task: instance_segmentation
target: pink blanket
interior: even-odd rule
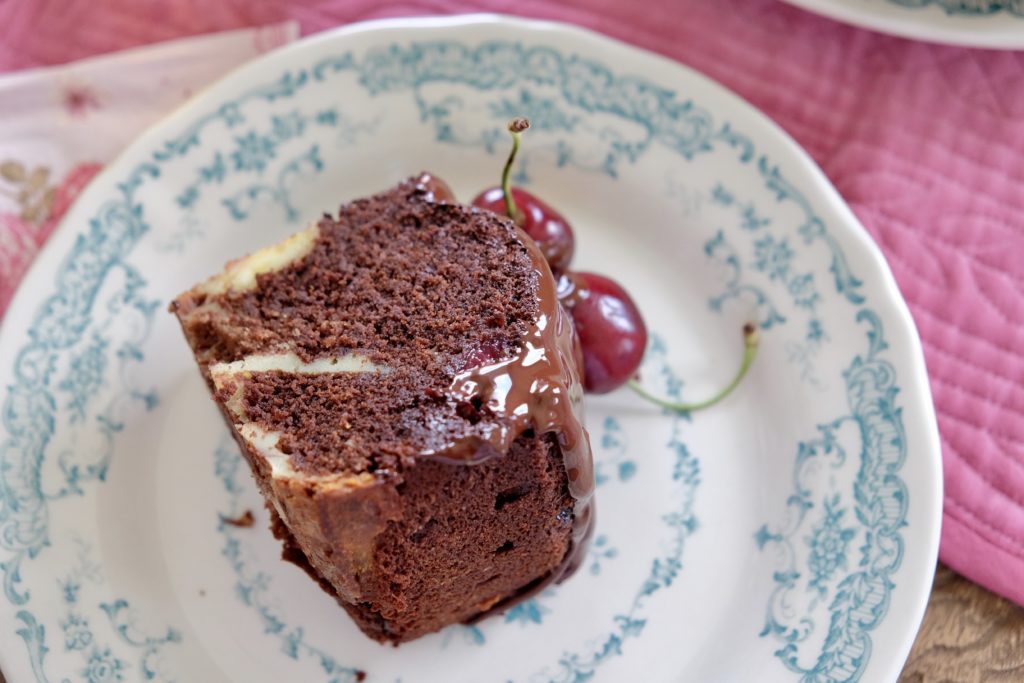
[[[846,27],[771,0],[694,0],[646,4],[642,13],[631,0],[482,0],[320,0],[206,1],[194,0],[36,0],[0,3],[0,71],[57,63],[103,52],[184,35],[296,19],[305,34],[356,20],[397,15],[493,11],[574,22],[663,54],[702,71],[739,93],[787,129],[816,159],[884,250],[923,336],[942,436],[946,483],[946,501],[941,556],[956,571],[1024,605],[1024,53],[992,52],[921,44]]]

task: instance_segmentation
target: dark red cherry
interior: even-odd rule
[[[578,272],[561,276],[558,289],[561,300],[571,313],[581,343],[584,362],[584,384],[586,391],[597,394],[610,392],[630,380],[639,369],[647,344],[647,332],[645,324],[634,302],[621,286],[609,278],[592,273]]]
[[[575,247],[573,232],[567,221],[556,211],[548,205],[525,190],[514,186],[511,190],[514,202],[521,218],[517,221],[527,234],[536,241],[552,270],[556,273],[566,271],[571,261]],[[490,210],[501,215],[507,215],[506,205],[501,187],[495,187],[484,191],[472,201],[473,205]]]
[[[429,172],[422,172],[415,180],[416,188],[422,192],[426,193],[425,198],[428,201],[444,203],[455,203],[455,197],[453,192],[446,182]]]
[[[469,371],[482,366],[490,365],[502,359],[502,350],[497,343],[488,341],[482,343],[471,351],[463,358],[462,367],[463,372]]]

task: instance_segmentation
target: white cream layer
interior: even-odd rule
[[[311,253],[319,236],[319,227],[314,224],[304,230],[289,237],[281,242],[264,248],[228,264],[224,271],[196,287],[196,291],[212,295],[222,294],[228,292],[243,292],[256,288],[257,275],[278,271],[299,260]]]
[[[319,358],[309,362],[304,362],[293,352],[276,354],[252,355],[231,363],[218,363],[210,366],[210,372],[215,382],[224,377],[250,373],[278,371],[291,374],[312,375],[343,373],[366,373],[387,374],[391,369],[374,364],[368,357],[358,353],[349,353],[339,357]]]
[[[303,474],[293,467],[289,456],[280,450],[277,445],[282,435],[280,432],[266,430],[248,420],[243,403],[245,379],[258,372],[282,372],[290,374],[315,375],[354,373],[388,374],[390,368],[374,364],[368,357],[357,353],[350,353],[337,357],[315,359],[311,362],[305,362],[292,352],[276,354],[250,355],[236,362],[212,364],[209,369],[211,377],[217,390],[226,388],[233,389],[231,396],[225,401],[225,407],[235,416],[238,432],[270,465],[272,477],[276,479],[304,478]]]

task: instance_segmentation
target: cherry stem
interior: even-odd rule
[[[506,212],[509,218],[517,220],[518,211],[511,192],[511,170],[519,148],[521,139],[521,133],[530,127],[529,119],[522,117],[518,117],[509,121],[508,128],[513,140],[512,148],[503,169],[501,185],[506,206]]]
[[[703,401],[689,403],[685,403],[668,400],[654,395],[649,392],[636,380],[630,380],[628,384],[631,389],[645,399],[661,407],[679,412],[692,412],[710,407],[720,402],[733,392],[743,379],[752,365],[756,357],[759,344],[759,333],[756,325],[749,323],[743,327],[744,350],[743,360],[737,373],[729,384],[713,396]]]

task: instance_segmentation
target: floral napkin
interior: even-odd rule
[[[77,195],[102,168],[139,133],[197,91],[240,64],[298,36],[298,23],[288,22],[254,29],[238,30],[166,42],[75,62],[64,66],[36,69],[0,76],[0,282],[0,320],[22,276]]]

